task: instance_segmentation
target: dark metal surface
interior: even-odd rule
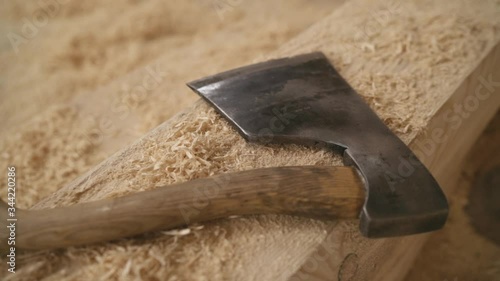
[[[274,60],[240,68],[188,83],[189,87],[199,94],[211,104],[234,125],[245,139],[252,142],[295,143],[310,145],[324,144],[344,148],[344,162],[357,166],[364,178],[367,196],[361,215],[360,229],[366,237],[386,237],[412,234],[436,230],[444,225],[448,212],[448,205],[446,199],[437,182],[425,167],[399,138],[391,132],[364,101],[337,72],[322,53],[312,53],[294,57]]]

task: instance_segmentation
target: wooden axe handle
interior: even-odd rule
[[[180,227],[195,223],[236,215],[265,214],[270,213],[296,215],[318,218],[357,218],[365,199],[363,185],[356,171],[349,167],[304,166],[302,167],[287,167],[265,168],[220,175],[162,187],[150,191],[140,192],[122,197],[42,210],[16,210],[17,217],[16,228],[16,248],[37,250],[81,245],[129,237],[151,231]],[[7,244],[5,240],[9,235],[7,227],[3,226],[0,231],[3,249]],[[2,201],[1,206],[1,213],[2,224],[6,222],[8,205]]]

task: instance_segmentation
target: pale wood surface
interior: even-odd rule
[[[341,223],[334,227],[317,250],[294,276],[291,280],[303,278],[307,280],[330,280],[333,274],[337,274],[339,280],[352,280],[397,280],[401,280],[406,274],[422,246],[428,238],[428,234],[416,235],[398,238],[371,240],[362,237],[355,231],[355,224]],[[497,66],[500,61],[500,45],[496,45],[467,78],[453,91],[447,94],[449,98],[439,109],[431,119],[425,131],[411,142],[410,146],[419,152],[416,144],[430,141],[435,147],[435,152],[428,154],[422,153],[418,156],[429,168],[447,194],[453,194],[464,158],[469,150],[500,106],[500,96],[498,90],[490,95],[488,102],[482,102],[480,107],[464,120],[459,130],[452,129],[443,117],[457,103],[461,103],[479,87],[480,83],[479,77],[486,77],[491,74],[494,81],[500,81],[500,72]],[[430,134],[437,130],[444,130],[446,138],[443,142],[437,143]]]
[[[272,55],[282,56],[317,50],[324,51],[342,75],[362,94],[381,117],[401,138],[411,146],[430,169],[447,192],[452,192],[454,175],[460,166],[460,160],[499,105],[498,90],[481,102],[467,117],[461,117],[459,127],[443,119],[449,110],[475,92],[483,80],[491,75],[493,81],[500,81],[495,67],[498,63],[498,16],[491,2],[456,3],[452,1],[435,3],[430,1],[397,3],[388,8],[385,1],[356,1],[347,4]],[[336,223],[296,220],[291,223],[287,218],[255,218],[244,222],[232,221],[227,224],[221,223],[229,232],[239,234],[228,238],[230,246],[223,246],[223,252],[218,251],[220,244],[215,243],[211,249],[215,255],[198,257],[199,266],[186,273],[186,267],[180,264],[169,270],[176,274],[195,279],[198,272],[203,272],[207,277],[244,280],[307,280],[314,276],[319,280],[399,280],[403,278],[427,235],[401,238],[372,240],[362,238],[358,233],[356,221],[343,221]],[[114,156],[39,204],[37,208],[71,204],[113,196],[120,192],[130,192],[139,183],[133,179],[142,177],[143,183],[148,183],[138,171],[127,165],[127,161],[141,160],[152,144],[189,134],[184,128],[190,124],[199,125],[202,118],[214,118],[207,108],[199,104],[190,110],[164,124],[125,150]],[[218,120],[210,125],[218,130],[213,140],[231,144],[240,154],[255,153],[255,166],[278,165],[286,161],[291,163],[320,161],[324,164],[335,164],[338,159],[329,160],[331,155],[295,147],[286,149],[276,148],[272,151],[243,144],[230,133],[223,132],[223,121]],[[417,142],[426,140],[435,128],[443,128],[447,140],[435,144],[436,150],[427,155]],[[250,168],[235,165],[229,160],[224,163],[228,170]],[[211,261],[224,261],[210,272]],[[195,243],[208,243],[202,236]],[[105,251],[112,251],[113,245],[108,245]],[[128,190],[123,186],[123,182],[128,182]],[[261,236],[258,242],[250,239]],[[154,188],[153,182],[146,188]]]
[[[498,186],[492,181],[490,186],[485,185],[485,179],[500,166],[500,110],[496,115],[468,153],[456,185],[456,190],[448,199],[450,203],[450,216],[446,227],[441,231],[433,233],[425,244],[404,281],[438,280],[500,280],[500,245],[496,238],[500,238],[497,234],[499,229],[500,225],[493,222],[499,218],[495,213],[495,208],[488,207],[491,202],[498,202],[497,198],[486,190],[490,189],[495,190]]]

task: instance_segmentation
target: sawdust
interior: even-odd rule
[[[228,1],[115,1],[108,3],[97,1],[66,1],[43,28],[39,28],[35,35],[20,46],[17,54],[5,35],[1,37],[1,86],[0,123],[4,132],[0,141],[2,149],[2,170],[7,165],[15,165],[18,169],[19,188],[17,201],[19,207],[29,207],[87,170],[118,149],[168,118],[197,98],[185,89],[184,82],[218,71],[247,63],[278,46],[336,6],[340,1],[316,1],[314,6],[307,0],[267,2],[263,1],[242,2]],[[191,257],[214,260],[209,275],[220,276],[220,267],[226,265],[212,257],[222,254],[231,245],[225,237],[241,237],[250,229],[232,230],[228,235],[225,226],[205,227],[202,234],[197,226],[182,239],[191,242],[193,247],[182,246],[177,235],[166,233],[157,238],[165,242],[143,253],[142,246],[131,247],[128,242],[112,251],[97,247],[89,251],[76,248],[62,255],[61,251],[32,253],[19,258],[18,274],[1,277],[19,280],[51,280],[124,279],[140,276],[144,279],[171,276],[170,280],[189,276],[204,279],[208,273],[202,266],[193,272]],[[116,196],[128,192],[154,188],[161,180],[165,183],[185,180],[225,170],[223,160],[236,154],[235,149],[229,153],[223,150],[231,146],[224,142],[217,151],[217,142],[211,149],[200,144],[208,137],[177,142],[175,134],[162,148],[160,158],[143,158],[146,168],[139,167],[134,175],[153,176],[146,184],[132,185],[139,180],[131,178],[129,189],[101,190],[99,184],[94,187],[96,194],[75,193],[73,202],[105,196]],[[37,3],[5,2],[0,10],[2,33],[14,32],[23,37],[24,20],[33,21],[32,14],[44,9]],[[164,59],[160,71],[170,73],[156,90],[158,95],[139,100],[130,93],[133,88],[143,82],[144,70],[161,54]],[[103,132],[102,119],[99,113],[108,111],[117,99],[137,118],[137,123],[115,122],[116,130]],[[263,246],[253,247],[258,241],[251,239],[240,245],[240,251],[270,249],[276,241],[259,237]],[[200,122],[200,128],[187,125],[181,131],[194,134],[214,122]],[[307,241],[307,235],[299,229],[282,237]],[[262,229],[282,231],[270,216],[267,223],[262,221]],[[169,158],[167,154],[180,151],[194,154],[192,161],[185,160],[183,156]],[[243,161],[261,163],[267,159],[241,155]],[[202,235],[208,239],[199,245],[194,242]],[[306,223],[301,228],[317,228],[317,224]],[[294,220],[286,218],[291,226],[298,223]],[[119,137],[124,132],[129,133],[123,141]],[[132,259],[127,251],[133,248],[134,253]],[[205,245],[215,243],[217,250]],[[153,154],[155,147],[143,154]],[[212,128],[207,134],[217,134]],[[209,118],[217,117],[211,111]],[[109,178],[118,177],[112,172]]]
[[[306,1],[296,0],[288,3],[289,7],[297,7],[289,11],[278,9],[283,4],[279,1],[267,5],[267,11],[261,11],[263,1],[216,6],[210,1],[179,2],[175,1],[116,1],[112,4],[98,1],[64,1],[45,26],[39,27],[33,38],[18,46],[18,53],[5,35],[0,38],[2,67],[0,71],[1,82],[0,125],[5,133],[0,140],[1,147],[10,157],[1,162],[2,169],[9,165],[16,165],[21,172],[17,177],[23,187],[18,202],[20,207],[29,207],[156,126],[196,100],[196,96],[185,87],[185,82],[210,73],[242,64],[279,45],[327,12],[323,7],[333,7],[339,4],[317,1],[317,6],[306,5]],[[6,31],[24,36],[24,20],[33,21],[32,14],[47,7],[38,3],[6,2],[0,10]],[[157,79],[154,90],[146,95],[138,95],[136,90],[149,78]],[[28,161],[32,154],[39,154],[44,163]],[[121,17],[110,19],[110,14],[121,12]],[[45,130],[44,126],[54,126],[58,131]],[[150,61],[159,57],[163,58],[160,64]],[[261,27],[259,33],[251,32],[254,27]],[[83,150],[78,147],[83,141],[87,147]],[[37,138],[17,137],[32,134]],[[67,164],[72,169],[71,173],[65,172]],[[66,150],[77,151],[66,156]],[[268,19],[271,14],[275,16],[272,20]]]
[[[100,1],[64,1],[48,0],[30,3],[11,1],[3,3],[0,12],[0,30],[5,36],[0,37],[0,54],[2,85],[0,112],[0,125],[5,129],[17,126],[30,119],[33,114],[43,112],[49,106],[63,103],[86,90],[92,91],[135,69],[147,66],[151,61],[162,55],[168,56],[164,71],[173,70],[183,77],[175,77],[183,82],[196,67],[207,68],[209,72],[221,67],[229,67],[252,59],[272,50],[303,29],[337,5],[340,1],[333,2],[317,0],[314,6],[303,0],[275,1],[267,4],[263,1],[228,1],[224,0],[168,1],[153,0],[147,1],[120,0],[107,3]],[[191,96],[183,96],[173,91],[168,97],[177,101],[177,105],[160,107],[145,105],[158,113],[162,107],[169,114],[162,114],[161,118],[169,117],[196,99]],[[36,24],[36,16],[50,7],[54,9],[46,24]],[[13,36],[20,36],[26,40],[15,41]],[[159,124],[155,117],[155,123],[149,124],[149,129]],[[198,57],[198,53],[204,53],[203,59]],[[285,1],[289,9],[283,9]],[[206,57],[213,57],[209,63]],[[260,32],[253,32],[256,27]]]
[[[128,151],[115,155],[83,177],[79,184],[69,188],[75,196],[67,196],[64,191],[60,193],[54,193],[39,204],[35,208],[66,205],[95,200],[100,198],[120,196],[133,192],[152,189],[160,186],[209,176],[221,173],[245,170],[261,167],[268,167],[298,165],[340,165],[341,157],[319,148],[312,150],[303,146],[291,145],[282,146],[276,145],[265,146],[246,143],[211,107],[202,102],[198,102],[192,107],[187,109],[167,122],[168,126],[161,126],[132,145]],[[103,179],[102,174],[106,175]]]
[[[450,8],[428,3],[430,11],[412,2],[402,4],[398,11],[390,16],[387,24],[367,37],[344,25],[347,21],[356,26],[366,25],[369,17],[356,9],[343,9],[313,27],[276,52],[272,56],[290,55],[313,50],[323,50],[343,75],[367,100],[392,129],[407,143],[414,138],[443,101],[440,93],[449,92],[448,87],[454,87],[458,78],[472,69],[471,62],[477,61],[491,45],[498,41],[499,19],[482,10],[480,19],[466,6],[454,4],[460,24],[449,15]],[[304,261],[297,259],[304,256],[301,251],[319,243],[325,237],[327,222],[284,216],[256,216],[209,222],[201,229],[190,229],[188,234],[175,236],[164,233],[154,233],[113,243],[53,251],[25,254],[19,257],[19,272],[9,278],[23,280],[82,280],[91,279],[201,280],[213,279],[244,280],[266,279],[284,280]],[[218,173],[268,166],[313,164],[322,165],[340,164],[339,157],[318,149],[308,149],[297,146],[264,147],[247,144],[205,104],[199,103],[133,144],[129,150],[115,155],[102,164],[39,203],[35,208],[62,206],[150,189],[164,184],[188,180]],[[456,31],[457,36],[441,36],[443,27]],[[151,102],[137,112],[155,108],[160,111],[161,106]],[[286,257],[277,255],[282,248],[291,248]],[[435,53],[429,54],[430,44],[453,50],[436,48]],[[446,60],[452,50],[463,55]],[[431,35],[436,37],[435,43],[428,43]],[[39,181],[24,183],[36,186]],[[442,76],[451,78],[443,83]],[[413,34],[406,34],[408,30],[414,30]],[[224,70],[214,66],[214,71]],[[87,151],[98,148],[86,147]]]
[[[71,108],[63,106],[56,106],[48,111],[46,116],[34,118],[32,123],[0,143],[3,150],[1,168],[6,171],[9,163],[16,163],[22,170],[17,178],[19,186],[30,186],[33,181],[45,189],[53,190],[67,182],[67,178],[76,177],[90,167],[92,159],[81,155],[94,155],[92,140],[87,138],[92,135],[92,130],[95,125],[93,121],[85,122],[79,119],[77,114]],[[18,201],[19,207],[26,208],[41,200],[46,195],[35,188],[20,188],[17,195],[23,199]],[[62,128],[78,126],[79,130],[68,132]],[[0,194],[5,195],[6,190],[2,190]]]
[[[462,0],[460,4],[442,3],[438,6],[428,1],[403,2],[395,1],[381,5],[368,5],[325,19],[281,48],[277,53],[295,54],[306,51],[320,50],[327,54],[341,73],[358,92],[362,94],[371,106],[393,131],[404,141],[408,143],[426,126],[428,120],[447,98],[442,93],[448,92],[471,70],[461,67],[475,60],[491,46],[492,38],[498,38],[498,6],[488,11],[480,11],[470,2]],[[360,11],[372,10],[368,18],[358,17]],[[344,21],[349,21],[353,28],[338,28]],[[334,36],[326,33],[332,30],[336,30]],[[484,17],[477,17],[478,12]],[[320,36],[322,40],[314,40]]]

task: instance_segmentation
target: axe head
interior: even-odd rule
[[[322,53],[312,53],[288,58],[273,60],[236,69],[188,83],[188,86],[216,108],[239,132],[247,141],[269,143],[295,143],[309,145],[324,145],[328,147],[338,147],[343,150],[345,165],[356,165],[364,179],[366,191],[366,200],[360,215],[360,230],[366,237],[387,237],[414,234],[439,229],[444,225],[448,212],[447,200],[438,184],[431,174],[406,145],[385,125],[365,102],[337,72]]]

